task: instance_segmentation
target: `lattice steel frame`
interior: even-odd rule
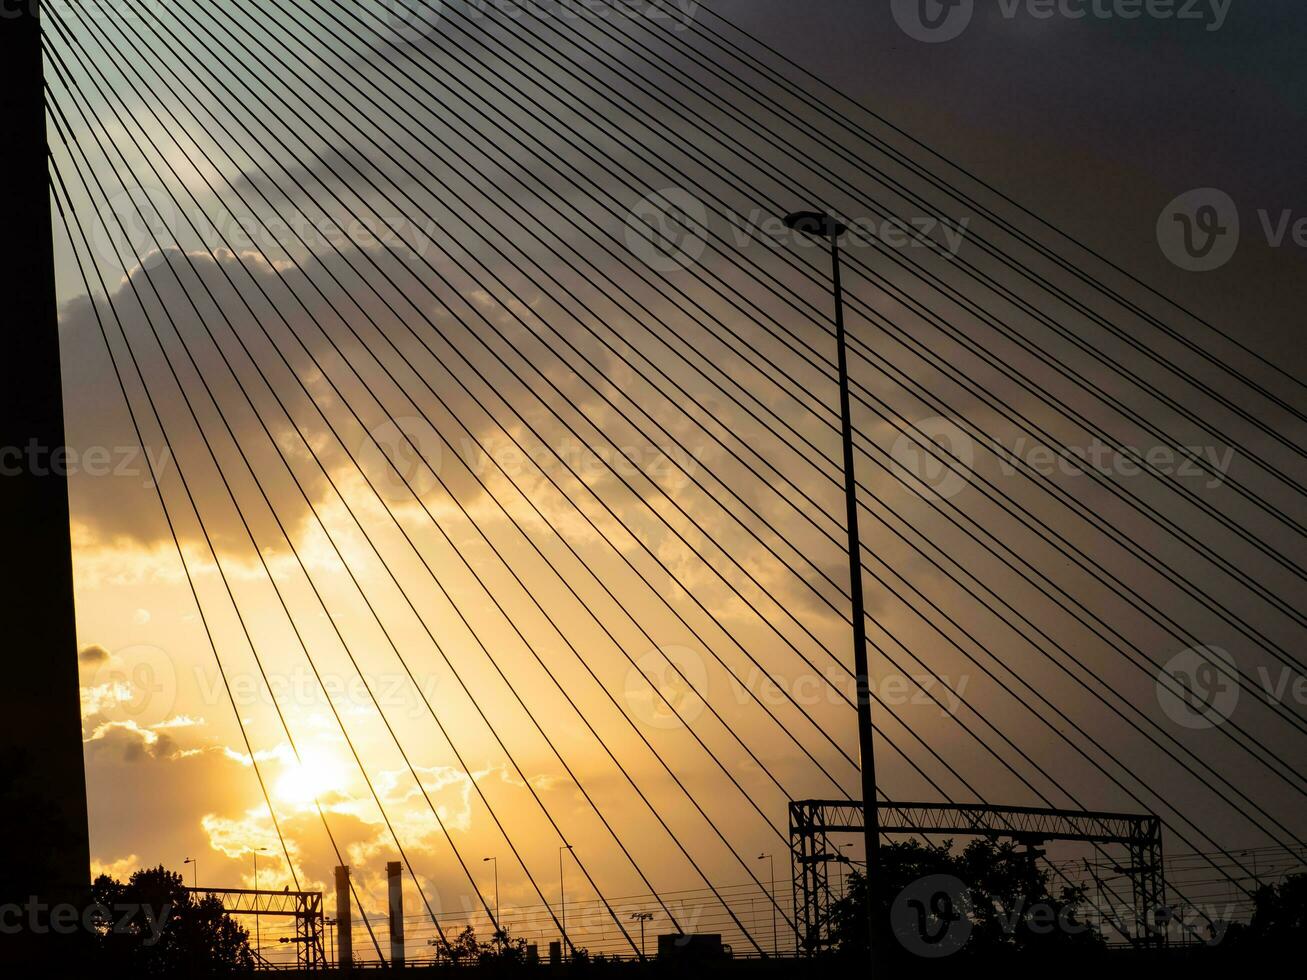
[[[1009,839],[1033,847],[1051,840],[1124,845],[1128,850],[1130,864],[1124,870],[1131,878],[1136,933],[1131,940],[1139,944],[1165,943],[1165,930],[1157,927],[1156,913],[1167,906],[1160,821],[1155,815],[1003,806],[884,802],[876,805],[881,834],[967,835]],[[830,848],[828,837],[833,834],[862,834],[865,820],[861,801],[802,800],[789,802],[789,820],[793,890],[799,954],[814,955],[828,947],[832,900],[827,867],[830,862],[842,860],[838,848]]]
[[[193,888],[187,890],[201,898],[211,896],[218,899],[227,913],[237,915],[269,916],[277,918],[290,918],[294,920],[295,935],[293,941],[296,951],[297,966],[302,969],[325,969],[327,965],[323,943],[324,925],[323,896],[321,892],[278,891],[225,888]]]

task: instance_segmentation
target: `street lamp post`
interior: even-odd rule
[[[846,889],[847,873],[846,866],[849,862],[848,858],[840,852],[853,846],[851,843],[839,844],[837,850],[837,862],[839,866],[840,878],[840,895],[841,899],[846,898]]]
[[[768,859],[770,870],[770,898],[772,913],[773,947],[772,954],[774,958],[778,954],[777,908],[775,894],[774,854],[765,853],[758,856],[758,860]]]
[[[183,863],[193,865],[193,890],[198,890],[198,859],[187,857]]]
[[[503,946],[503,930],[500,915],[499,893],[497,867],[497,857],[493,856],[483,858],[483,862],[492,862],[494,869],[495,916],[495,933],[497,942],[502,952]]]
[[[258,880],[257,859],[258,853],[267,852],[267,847],[261,847],[252,850],[254,875],[254,884],[255,892],[257,893],[259,889]],[[255,916],[256,934],[256,947],[257,955],[262,957],[261,948],[261,936],[260,917],[257,913]],[[258,896],[255,896],[255,905],[256,911],[258,906]]]
[[[839,246],[839,239],[847,229],[841,222],[821,212],[798,212],[787,216],[783,221],[792,230],[829,242],[832,261],[832,282],[835,316],[847,521],[854,671],[856,679],[861,781],[867,878],[867,898],[869,921],[869,945],[875,953],[878,935],[879,836],[871,708],[856,488]]]
[[[565,851],[573,851],[573,846],[569,844],[564,844],[559,847],[560,898],[560,909],[561,913],[560,924],[564,951],[574,953],[574,947],[571,943],[566,930],[566,912],[563,856]]]
[[[640,943],[640,954],[642,962],[647,959],[645,945],[645,923],[652,920],[654,916],[652,912],[644,911],[634,913],[630,918],[639,921],[641,938]]]

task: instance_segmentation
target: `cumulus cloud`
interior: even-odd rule
[[[85,741],[88,754],[108,753],[125,762],[132,763],[154,760],[174,760],[203,750],[197,749],[183,749],[174,737],[166,732],[140,727],[133,722],[106,722],[96,727]]]
[[[110,860],[104,860],[93,857],[91,864],[91,878],[95,879],[102,875],[124,882],[132,873],[140,868],[142,864],[141,860],[137,854],[133,853],[123,857]]]

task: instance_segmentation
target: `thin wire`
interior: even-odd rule
[[[1006,252],[991,245],[981,236],[973,234],[969,238],[1016,272],[1021,273],[1059,299],[1080,312],[1148,358],[1185,381],[1298,454],[1307,456],[1307,452],[1285,439],[1283,435],[1188,372],[1177,367],[1173,361],[1160,358],[1158,354],[1121,330],[1074,297],[1055,286],[1041,275],[1015,261]],[[860,167],[864,173],[868,172],[867,166],[859,158],[853,157],[839,144],[831,142],[805,121],[783,111],[779,116],[795,128],[804,130],[806,135],[814,136],[827,148],[846,161]],[[700,52],[689,45],[684,32],[679,32],[655,18],[643,18],[636,20],[630,11],[624,10],[629,21],[643,24],[658,23],[657,35],[670,47],[676,47],[699,56]],[[757,89],[710,57],[702,56],[707,60],[714,75],[743,94],[754,93],[754,101],[760,102]],[[1039,311],[1019,298],[1017,294],[964,260],[959,260],[961,266],[982,277],[979,281],[983,281],[993,289],[1039,318]],[[793,142],[782,140],[772,145],[793,156],[801,156],[814,166],[829,173],[834,173],[813,157],[799,151]],[[1099,358],[1102,363],[1111,363],[1119,373],[1131,378],[1146,392],[1160,398],[1153,386],[1144,382],[1115,361]],[[929,208],[929,205],[900,184],[894,183],[894,187],[906,198],[921,207]],[[727,114],[732,114],[739,106],[723,100],[722,104]],[[1214,366],[1231,373],[1229,368],[1209,355],[1205,355]],[[1172,407],[1183,411],[1179,403],[1169,399],[1163,399]],[[1197,415],[1188,414],[1190,420],[1201,425],[1205,424]],[[768,99],[770,111],[777,112],[777,103]],[[882,178],[886,176],[872,168],[869,175]],[[748,124],[751,117],[741,114],[739,118]],[[1066,339],[1077,342],[1073,335],[1062,334]],[[763,126],[768,133],[775,136],[775,130]],[[1282,406],[1296,415],[1296,411],[1286,404]],[[692,61],[707,68],[696,56]],[[730,76],[724,78],[722,73],[713,69],[721,69]],[[596,24],[602,26],[603,20],[596,16]],[[645,45],[639,46],[653,54]],[[610,6],[622,9],[610,1]],[[1301,416],[1302,420],[1307,421],[1307,416]],[[1270,472],[1279,472],[1271,467]],[[1200,351],[1195,345],[1192,350]]]
[[[439,393],[422,374],[413,369],[410,364],[410,369],[414,370],[415,376],[421,384],[423,384],[427,389],[437,400],[441,405],[444,408],[450,413],[452,418],[458,423],[465,433],[485,454],[487,459],[491,461],[496,467],[518,490],[527,504],[532,507],[534,512],[557,533],[559,533],[557,527],[544,515],[520,486],[504,468],[496,458],[494,454],[487,449],[484,443],[479,440],[475,435],[449,406],[448,404]],[[575,550],[567,540],[560,535],[560,539],[587,569],[595,579],[596,581],[614,601],[616,603],[617,602],[616,598],[601,578],[597,576],[586,562],[575,551]],[[365,308],[356,303],[360,311],[378,331],[378,335],[385,339],[390,346],[403,358],[402,354],[399,350],[381,329],[379,325],[375,321],[367,312]],[[399,312],[384,299],[379,292],[376,291],[375,288],[369,287],[374,294],[385,304],[387,305],[390,311],[398,321],[403,319]],[[547,470],[540,469],[540,473],[557,489],[562,499],[570,501],[570,500],[556,483],[550,475]],[[654,642],[652,638],[638,621],[631,617],[625,606],[618,604],[618,607],[631,618],[632,623],[637,626],[650,642]],[[594,523],[585,512],[585,511],[573,505],[578,514],[584,518],[590,525],[594,529],[596,533],[601,535],[604,533]],[[504,430],[506,436],[513,440],[516,447],[522,451],[524,458],[531,458],[529,454],[526,450],[515,438],[510,431]],[[829,777],[838,788],[838,782],[827,772],[821,766],[819,762],[809,754],[809,758]],[[751,689],[748,689],[759,705],[770,714],[770,710],[765,703],[761,701]],[[792,733],[788,732],[782,725],[782,730],[787,732],[798,747],[806,752],[807,751],[803,744],[794,737]],[[277,218],[293,230],[293,226],[286,222],[279,211],[274,206],[272,209]],[[489,494],[489,489],[485,485],[483,481],[481,481],[478,475],[475,471],[469,468],[469,472],[487,491]],[[650,583],[642,577],[643,581],[648,584],[652,592],[656,595],[662,598],[662,591],[657,589]],[[325,239],[332,248],[345,259],[346,263],[353,267],[344,256],[329,238]],[[604,539],[613,549],[615,554],[624,557],[620,549],[616,548],[608,538],[604,535]],[[328,274],[339,287],[344,291],[344,287],[329,270],[327,270]],[[213,161],[204,152],[202,148],[200,148],[201,154],[205,156],[206,162],[213,166]],[[297,233],[295,233],[298,240],[307,248],[309,244]],[[752,755],[752,750],[749,749],[748,746],[741,742],[741,746]],[[693,631],[693,627],[689,623],[682,620],[683,624],[689,629]],[[237,195],[248,207],[248,202],[246,202],[243,196],[237,191]],[[453,445],[442,437],[443,442],[453,450]],[[730,669],[725,663],[718,658],[718,662],[721,663],[723,667],[729,671]],[[316,289],[326,302],[326,297],[314,284]],[[570,583],[567,583],[566,579],[560,576],[561,580],[570,588]],[[447,370],[449,370],[439,358],[437,358],[438,362]],[[669,610],[676,614],[675,608],[668,604]],[[712,648],[705,642],[704,643],[705,648],[712,652]],[[712,705],[705,702],[710,709],[716,714],[716,712]],[[633,565],[629,566],[640,575],[639,570]],[[430,418],[423,413],[423,418],[430,423]],[[260,192],[260,195],[271,205],[266,196]],[[673,668],[676,669],[679,675],[679,668],[676,668],[674,663],[672,663]],[[414,404],[415,410],[422,411],[418,408],[414,402]],[[783,724],[778,719],[775,719],[779,725]],[[367,279],[362,279],[363,282],[367,283]],[[687,678],[685,683],[689,684],[690,683]],[[701,637],[695,636],[699,639],[703,642]],[[230,187],[230,181],[226,181]],[[362,339],[359,337],[360,343],[362,343]],[[180,144],[178,144],[178,148],[181,149]],[[722,720],[724,725],[725,723],[724,718]],[[201,175],[202,179],[204,179],[202,173]],[[347,325],[348,327],[348,321],[345,321]],[[504,511],[507,516],[508,512]],[[345,295],[349,295],[347,291]],[[731,676],[735,676],[733,672]],[[848,760],[852,763],[851,759]],[[511,515],[509,515],[511,520]]]
[[[1210,323],[1023,205],[868,107],[849,97],[811,71],[725,18],[701,2],[699,8],[726,24],[820,85],[855,106],[932,156],[951,167],[1010,205],[1198,323],[1237,347],[1283,378],[1307,390],[1307,384],[1232,335]],[[1015,236],[1027,239],[1029,244],[1051,256],[1055,254],[981,204],[946,183],[932,179],[932,183],[969,207],[982,211]],[[849,131],[856,133],[865,141],[908,166],[911,161],[842,113],[837,113]],[[1236,374],[1245,383],[1264,394],[1282,408],[1302,416],[1286,402],[1263,389],[1255,381]],[[739,52],[744,50],[725,39],[724,35],[690,18],[682,22],[692,27],[701,26]],[[1091,277],[1083,281],[1097,286],[1119,302],[1130,306],[1127,300]],[[745,51],[746,57],[773,76],[784,81],[784,76]],[[792,90],[806,95],[810,105],[822,109],[823,103],[790,82]],[[1168,329],[1159,321],[1138,309],[1139,313],[1160,329]],[[1072,262],[1063,262],[1070,272],[1078,267]],[[1218,362],[1218,366],[1235,373],[1228,365]],[[924,176],[931,172],[922,168],[915,171]]]
[[[209,637],[215,652],[215,659],[217,659],[216,646],[212,640],[212,635],[207,625],[207,618],[199,601],[198,595],[181,547],[180,540],[178,536],[168,507],[162,493],[161,482],[159,478],[162,474],[157,474],[154,482],[159,494],[160,502],[169,525],[170,531],[195,601],[202,620],[205,624],[206,633]],[[111,296],[101,276],[98,266],[93,261],[91,266],[95,269],[97,278],[109,304],[110,310],[114,315],[114,319],[123,333],[124,341],[132,358],[138,377],[141,381],[142,389],[150,400],[152,409],[161,432],[164,432],[162,421],[150,398],[148,390],[145,386],[143,375],[133,353],[125,331],[115,309]],[[82,239],[87,255],[94,254],[80,222],[71,206],[71,198],[63,182],[63,178],[52,155],[50,159],[58,183],[64,194],[65,199],[69,201],[69,210],[73,215],[74,223],[78,226],[79,235]],[[116,375],[135,428],[139,437],[140,431],[132,404],[127,397],[125,384],[123,380],[106,333],[104,336],[106,347],[109,351]],[[340,863],[344,865],[344,859],[329,826],[321,806],[315,795],[315,808],[323,825],[324,829]],[[269,811],[285,854],[292,877],[296,884],[297,889],[300,887],[297,874],[290,859],[275,812],[268,801]],[[354,884],[351,881],[351,890],[353,894],[355,903],[360,909],[364,923],[377,951],[378,957],[381,957],[380,947],[377,942],[370,923],[364,911]],[[233,606],[240,620],[261,675],[267,685],[267,676],[263,669],[261,661],[245,626],[244,619],[232,597]],[[273,700],[274,706],[287,736],[288,741],[298,761],[298,751],[295,747],[293,738],[274,696]],[[67,149],[69,137],[65,133],[56,116],[52,116],[57,133]],[[70,159],[78,173],[80,179],[89,196],[89,187],[81,173],[80,168],[75,159],[70,155]],[[188,486],[183,479],[183,485],[192,508],[198,516],[199,513]],[[217,558],[216,552],[213,552],[215,563],[223,577],[224,585],[227,585],[225,575]],[[88,298],[97,314],[97,321],[102,324],[98,315],[98,307],[88,290]],[[251,765],[257,769],[257,761],[247,742],[247,750],[250,751]],[[259,781],[267,799],[266,787],[260,774]],[[79,257],[78,263],[81,270],[81,261]],[[229,596],[231,595],[229,586],[227,586]],[[230,688],[226,687],[228,691],[230,699]],[[77,252],[75,244],[73,252]],[[126,279],[131,282],[130,275]],[[203,531],[203,525],[201,521],[201,528]],[[209,545],[212,552],[211,541]],[[207,542],[207,532],[205,534]]]
[[[917,438],[914,431],[907,429],[903,429],[902,423],[895,418],[891,417],[888,421],[900,428],[906,434],[911,435],[915,438]],[[1116,590],[1121,597],[1126,599],[1136,606],[1136,608],[1140,608],[1138,604],[1139,601],[1138,596],[1132,599],[1128,596],[1122,593],[1118,590]],[[1150,604],[1147,604],[1148,608],[1156,612],[1156,607],[1154,607]],[[1148,611],[1145,609],[1141,608],[1140,611]],[[1047,524],[1042,525],[1047,529]],[[1117,581],[1118,586],[1119,584],[1119,580],[1114,580]],[[1100,576],[1099,576],[1101,581],[1101,574]],[[933,448],[931,451],[934,452]],[[1066,539],[1061,539],[1064,541]],[[929,449],[930,447],[926,447]],[[1246,629],[1246,623],[1245,626]],[[1174,630],[1171,631],[1174,632]],[[1182,694],[1183,697],[1183,691]],[[1274,708],[1271,709],[1274,710]]]
[[[1142,505],[1143,512],[1154,522],[1189,545],[1198,555],[1220,566],[1223,570],[1237,579],[1243,584],[1275,604],[1284,614],[1297,618],[1301,615],[1293,605],[1276,596],[1250,576],[1212,550],[1209,543],[1200,541],[1187,532],[1173,521],[1168,519],[1154,508],[1150,507],[1137,495],[1121,488],[1083,464],[1079,468],[1123,500],[1127,495],[1136,507]],[[1218,509],[1204,501],[1190,489],[1179,484],[1170,487],[1227,527],[1300,577],[1307,578],[1307,571],[1230,519]],[[1095,427],[1078,413],[1068,411],[1064,406],[1063,411],[1090,430],[1099,438],[1103,439],[1124,455],[1134,457],[1133,461],[1159,478],[1166,475],[1132,449],[1114,440],[1108,435]],[[980,356],[1018,383],[1030,390],[1032,383],[1011,372],[1006,366],[994,360],[983,350],[972,347],[973,352]],[[757,165],[757,161],[752,157],[746,157],[720,137],[715,131],[701,125],[697,127],[730,151],[740,155],[745,162]],[[1081,516],[1095,524],[1095,516],[1092,511],[1086,509],[1073,497],[1066,495],[1063,502],[1069,502],[1074,510],[1078,508]],[[1120,544],[1130,550],[1133,542],[1122,536],[1109,525],[1099,527],[1110,535]],[[906,295],[883,279],[873,274],[872,278],[884,288],[895,294],[901,303]],[[1304,530],[1277,508],[1271,507],[1272,512],[1299,530]],[[684,114],[677,106],[672,106],[656,94],[653,96],[662,104],[684,118]],[[1139,556],[1149,564],[1156,566],[1156,560],[1146,552],[1140,551]],[[904,264],[894,253],[894,249],[882,248],[900,265]],[[1048,392],[1035,386],[1042,397],[1057,402]],[[874,316],[879,316],[874,308],[861,303],[854,298],[855,302],[864,307]],[[579,30],[572,24],[566,23],[567,29],[579,35]],[[556,33],[559,33],[553,24],[543,18],[539,18]],[[1187,583],[1189,581],[1164,565],[1173,576],[1177,576]],[[1022,338],[1019,342],[1029,350],[1033,347]],[[593,73],[582,67],[582,71],[592,78],[598,79]],[[1192,458],[1192,452],[1179,447],[1182,453]],[[978,315],[987,316],[983,310],[972,308]],[[1051,479],[1045,474],[1036,474],[1044,476],[1044,480],[1052,486]],[[654,151],[654,155],[665,163],[667,159]],[[1001,324],[996,322],[991,324],[997,329],[1004,329]],[[564,53],[562,56],[572,63],[578,64]],[[1079,380],[1062,371],[1069,380]],[[1258,636],[1259,642],[1268,642],[1264,636]],[[636,142],[648,149],[647,145],[637,138]],[[863,267],[857,259],[851,257],[850,261],[854,262]],[[1041,432],[1048,438],[1048,432],[1040,427]],[[779,203],[770,198],[774,206],[779,207]],[[1141,418],[1136,414],[1131,416],[1140,422]],[[1017,335],[1004,331],[1008,335],[1015,338]],[[682,177],[686,176],[683,171],[678,171]],[[1303,624],[1307,624],[1307,619],[1302,619]],[[855,386],[866,389],[855,382]],[[805,270],[812,277],[811,270]],[[1197,589],[1190,584],[1189,589]],[[555,51],[559,49],[546,46]],[[914,301],[911,305],[919,307]],[[860,349],[865,345],[857,344]],[[575,73],[568,71],[575,78]],[[1033,424],[1027,419],[1027,424]],[[1300,673],[1303,668],[1299,666]]]
[[[302,485],[299,485],[298,477],[295,477],[294,471],[290,469],[289,461],[285,459],[285,455],[282,455],[282,459],[290,471],[291,474],[297,483],[302,494],[304,493]],[[264,427],[264,431],[268,434],[269,438],[273,444],[274,448],[277,448],[278,455],[281,455],[281,451],[280,444],[278,444],[276,439],[274,439],[271,433],[270,434],[266,427]],[[345,561],[344,555],[341,555],[338,550],[336,555],[339,555],[342,566],[346,568],[349,573],[351,578],[353,579],[353,573],[349,567],[349,563]],[[527,781],[528,788],[530,789],[534,797],[535,795],[535,787],[532,787],[524,773],[519,769],[519,774],[524,781]],[[476,786],[476,779],[472,776],[472,772],[471,768],[469,768],[464,764],[464,769],[468,772],[469,780],[471,780],[475,788]],[[272,392],[274,397],[277,397],[276,392],[270,383],[267,382],[267,378],[264,378],[264,382],[268,385],[269,391]],[[257,367],[257,363],[255,360],[253,355],[246,349],[247,356],[251,358],[251,362],[256,366],[256,370],[260,370]],[[421,691],[417,684],[416,679],[413,678],[412,673],[409,672],[409,677],[413,682],[416,687]],[[531,878],[531,873],[527,867],[523,863],[523,868],[524,872],[528,874],[528,878]],[[306,447],[308,448],[308,452],[312,455],[311,443],[306,439]],[[426,797],[425,789],[422,788],[421,781],[419,778],[418,781],[418,785],[423,793],[423,797]],[[235,331],[233,326],[233,335],[238,338],[238,341],[242,342],[242,348],[244,348],[243,341],[240,341],[239,335]],[[507,835],[505,840],[508,840],[508,844],[510,844],[510,848],[514,848],[515,856],[516,854],[516,850],[512,844],[511,839],[507,839]],[[216,299],[213,298],[211,293],[209,298],[214,300],[213,301],[221,312],[221,306],[218,306]],[[480,891],[477,891],[478,898],[481,898],[483,904],[485,904],[485,900],[484,896],[481,896]],[[427,702],[427,707],[433,713],[433,717],[435,717],[434,708],[431,708],[430,704],[431,703]],[[222,352],[221,346],[218,346],[217,343],[216,338],[214,338],[214,344],[216,344],[218,351]],[[493,808],[489,808],[489,801],[485,801],[488,808],[491,812],[491,815],[493,815]],[[305,494],[306,502],[310,503],[310,507],[312,507],[311,500],[307,498],[307,494]],[[216,261],[216,264],[221,266],[220,260],[219,262],[216,256],[214,256],[214,261]],[[288,411],[288,417],[294,425],[294,419],[290,415]],[[255,316],[257,322],[257,316],[251,308],[250,313],[251,311],[251,316]],[[286,362],[286,366],[288,366],[288,370],[291,370],[292,373],[294,368],[290,368],[289,362]],[[382,627],[383,631],[386,629],[378,619],[378,625]],[[578,865],[584,870],[584,866],[582,862],[578,861]],[[237,378],[237,383],[240,384],[239,379],[235,374],[233,369],[233,374],[234,378]],[[239,290],[237,290],[238,297],[242,298],[243,303],[243,295],[239,293]],[[344,498],[341,498],[344,503],[346,504],[346,508],[350,507],[349,506],[348,502],[345,502]],[[537,885],[537,891],[540,891],[541,898],[544,898],[544,894],[541,893],[543,892],[539,890]],[[329,474],[323,469],[324,476],[328,476],[329,481]],[[473,889],[476,889],[476,884],[473,880]],[[269,342],[273,342],[271,336],[268,337]],[[278,398],[278,404],[282,404],[279,396]],[[255,407],[251,400],[251,409]],[[399,652],[396,647],[396,655],[399,656]],[[414,773],[414,779],[417,779],[416,771]],[[401,754],[403,754],[403,747],[400,747]],[[545,810],[546,816],[548,818],[548,810]],[[360,523],[358,528],[362,530],[362,526]],[[358,585],[357,580],[354,580],[354,584]],[[331,537],[328,531],[328,537],[331,541]],[[422,693],[423,699],[425,699],[425,693]],[[427,797],[427,802],[431,802],[429,797]],[[414,613],[418,613],[415,607],[414,609]],[[408,665],[407,667],[405,663],[405,670],[408,670]],[[283,404],[282,407],[285,413],[285,407]],[[463,761],[460,756],[460,763],[463,763]],[[372,610],[372,614],[373,612],[375,618],[375,610]],[[401,662],[404,662],[402,657],[400,657]],[[325,532],[325,524],[323,524],[323,528]],[[493,728],[491,728],[491,732],[495,732]],[[410,764],[410,770],[412,770],[412,764]],[[469,873],[469,879],[471,879],[471,873]],[[202,279],[201,281],[201,285],[204,285]],[[316,514],[316,508],[314,508],[315,516]],[[350,511],[350,515],[351,513],[353,517],[353,511]],[[335,546],[335,542],[332,541],[333,546]],[[399,745],[399,741],[398,743],[396,739],[396,745]],[[223,359],[225,359],[225,354],[223,354]],[[393,640],[391,640],[392,646],[393,648]],[[433,804],[433,814],[435,809]],[[557,830],[557,825],[555,825],[555,830]],[[242,386],[242,391],[244,391],[243,384]],[[308,395],[307,388],[306,390],[306,395]],[[230,284],[233,285],[233,289],[235,289],[234,284]],[[257,412],[255,412],[255,416],[257,417]],[[439,652],[439,645],[437,645],[438,650]],[[440,820],[437,813],[438,821]],[[271,302],[271,298],[269,298],[269,302]],[[260,371],[260,375],[264,373]],[[316,460],[316,456],[314,456],[315,462]],[[335,483],[333,483],[333,487],[335,487]],[[269,503],[269,507],[271,507],[271,503]],[[410,602],[410,606],[412,606],[412,602]],[[388,631],[387,633],[388,639],[389,637]],[[346,651],[348,651],[348,647],[346,647]],[[346,738],[348,738],[348,734],[346,734]],[[480,792],[480,788],[478,788],[478,792]],[[559,835],[561,835],[561,831],[559,831]],[[401,849],[401,853],[403,853],[403,849]],[[536,880],[532,878],[532,882]],[[425,896],[423,896],[423,900],[425,900]],[[489,905],[485,907],[489,909]],[[437,718],[438,724],[440,724],[438,719]],[[457,853],[456,848],[454,853]],[[229,327],[231,325],[229,320]],[[380,709],[378,705],[378,712]],[[383,811],[383,818],[384,816],[384,809]],[[289,329],[289,323],[287,324]],[[248,401],[248,394],[247,396],[246,396]],[[356,524],[357,522],[357,516],[356,518]],[[369,605],[371,609],[371,604],[369,604]],[[366,678],[365,680],[365,686],[366,684]],[[512,758],[510,753],[510,759]],[[257,286],[257,282],[255,280],[256,284]],[[366,538],[366,532],[362,532],[365,533]],[[455,749],[455,750],[457,754],[457,750]],[[515,766],[516,768],[516,764],[514,762]],[[421,892],[421,886],[417,886],[420,887]],[[267,294],[264,295],[267,297]],[[200,319],[203,321],[203,318]],[[480,708],[477,709],[480,711]],[[549,819],[552,821],[552,818]],[[412,869],[409,870],[412,872]],[[434,635],[433,638],[434,643]],[[298,432],[298,425],[297,430]],[[366,595],[365,600],[366,602]],[[374,699],[375,701],[375,694]],[[442,729],[443,731],[443,724]],[[230,243],[229,246],[230,249]],[[225,270],[222,271],[225,272]],[[204,288],[207,289],[207,287]],[[248,309],[248,303],[247,306]],[[203,376],[200,377],[203,378]],[[261,417],[260,420],[261,423]],[[366,473],[365,476],[366,479]],[[277,522],[280,523],[280,521]],[[412,542],[409,543],[412,544]],[[290,546],[293,547],[293,545]],[[397,579],[396,582],[397,585]],[[422,624],[425,625],[425,623]],[[445,661],[448,662],[448,660]],[[452,664],[451,667],[452,670]],[[507,683],[507,677],[506,680]],[[471,696],[471,694],[468,695]],[[393,731],[392,734],[393,737]],[[502,747],[502,741],[501,744]],[[451,745],[452,748],[452,742]],[[452,839],[451,842],[452,845]],[[520,862],[520,856],[519,859]]]

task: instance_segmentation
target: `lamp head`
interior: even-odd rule
[[[847,231],[847,226],[823,212],[813,211],[802,211],[789,214],[783,219],[786,227],[797,232],[815,237],[837,240]]]

